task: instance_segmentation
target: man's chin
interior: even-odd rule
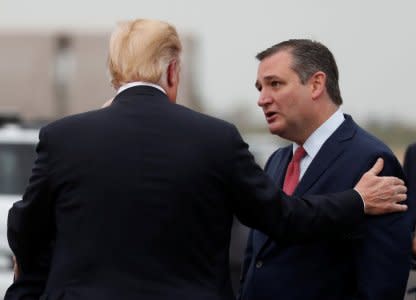
[[[284,135],[284,130],[283,132],[282,128],[274,126],[269,126],[268,128],[270,133],[274,135],[278,135],[278,136],[282,137],[283,133]]]

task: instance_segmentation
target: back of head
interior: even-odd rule
[[[339,87],[339,77],[338,68],[334,57],[330,50],[324,45],[318,42],[307,39],[291,39],[277,44],[257,54],[256,58],[261,61],[263,59],[281,51],[288,51],[292,56],[293,62],[292,69],[296,72],[300,80],[304,85],[312,75],[319,71],[326,73],[326,89],[332,101],[337,105],[342,105],[342,99]]]
[[[119,23],[113,32],[110,39],[108,65],[111,76],[111,82],[114,88],[118,88],[124,84],[135,81],[143,81],[158,84],[163,84],[164,75],[171,60],[178,59],[182,48],[180,40],[176,30],[173,26],[163,21],[143,19],[138,19]]]

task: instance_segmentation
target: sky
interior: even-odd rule
[[[250,118],[263,121],[261,110],[256,106],[258,94],[254,86],[258,63],[254,57],[260,51],[276,43],[291,38],[309,38],[320,41],[330,48],[336,58],[340,73],[340,85],[344,103],[341,110],[350,114],[361,123],[371,120],[394,121],[416,127],[416,111],[414,90],[416,77],[416,17],[416,1],[410,0],[362,0],[337,1],[333,0],[252,1],[222,0],[201,1],[179,0],[120,0],[114,1],[82,0],[60,1],[54,0],[0,0],[0,30],[68,30],[110,31],[118,21],[137,18],[154,18],[167,21],[175,25],[180,33],[193,35],[198,43],[194,69],[196,73],[195,81],[202,97],[204,107],[210,113],[217,116],[225,116],[239,106],[246,107],[250,112]]]

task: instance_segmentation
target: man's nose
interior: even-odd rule
[[[272,98],[268,95],[266,94],[268,93],[260,92],[260,94],[257,102],[258,106],[263,107],[270,104],[272,102]]]

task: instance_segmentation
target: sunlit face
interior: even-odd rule
[[[303,143],[305,136],[305,127],[310,117],[309,109],[311,101],[311,88],[309,84],[302,85],[299,76],[291,69],[292,61],[292,57],[290,53],[282,50],[269,57],[265,58],[259,63],[256,83],[255,84],[260,93],[258,101],[258,104],[263,110],[270,132],[298,143]]]

